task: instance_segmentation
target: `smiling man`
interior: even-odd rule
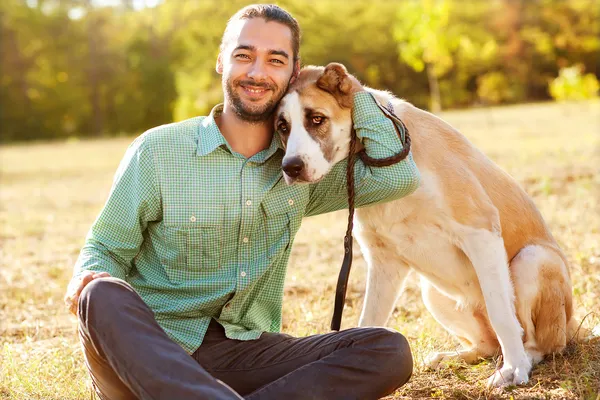
[[[348,207],[343,188],[345,162],[339,163],[327,177],[317,184],[287,186],[282,177],[283,144],[272,128],[274,109],[299,72],[299,26],[287,12],[274,5],[252,5],[241,10],[230,19],[224,34],[216,68],[222,76],[224,104],[215,106],[210,115],[155,128],[138,137],[128,149],[118,169],[107,201],[87,237],[64,300],[79,319],[79,333],[86,361],[96,392],[104,399],[260,399],[374,399],[390,393],[410,379],[413,360],[405,337],[385,328],[359,328],[300,338],[280,333],[284,278],[293,240],[303,217]],[[393,199],[412,193],[419,184],[419,174],[411,157],[395,166],[370,169],[358,161],[355,166],[357,207]],[[356,81],[353,116],[358,135],[371,157],[383,157],[399,152],[402,145],[391,124]]]

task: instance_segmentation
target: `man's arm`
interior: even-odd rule
[[[357,156],[354,168],[355,184],[355,206],[360,207],[401,198],[414,192],[420,184],[420,174],[410,152],[405,159],[396,164],[386,167],[368,167]],[[400,152],[403,147],[393,124],[383,113],[376,104],[370,94],[364,91],[359,91],[354,94],[352,117],[358,140],[362,141],[366,152],[370,157],[378,159],[392,156]],[[346,178],[347,160],[345,159],[333,167],[323,180],[311,186],[311,195],[306,214],[308,216],[334,211],[348,207],[346,184]]]
[[[129,147],[115,175],[114,181],[107,201],[90,230],[74,268],[74,280],[86,271],[105,272],[114,277],[125,279],[131,267],[132,260],[138,253],[143,240],[143,233],[150,221],[159,221],[162,217],[162,210],[160,190],[152,153],[152,149],[149,142],[150,137],[147,133],[137,138]]]

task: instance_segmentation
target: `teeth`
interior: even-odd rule
[[[252,93],[261,93],[265,90],[261,89],[253,89],[247,88],[245,89]]]

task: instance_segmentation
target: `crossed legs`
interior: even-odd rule
[[[226,338],[220,325],[213,321],[200,348],[191,356],[169,338],[156,322],[153,314],[143,301],[126,282],[113,278],[103,278],[91,282],[82,293],[79,306],[79,331],[87,366],[98,394],[104,399],[196,399],[200,398],[239,399],[243,397],[249,399],[324,399],[333,398],[356,399],[375,399],[391,393],[409,379],[412,372],[412,357],[406,339],[397,332],[384,328],[358,328],[301,338],[268,332],[255,341],[239,341]]]

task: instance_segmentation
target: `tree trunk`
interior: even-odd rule
[[[87,5],[88,42],[89,52],[88,81],[90,89],[90,95],[89,100],[91,104],[92,114],[92,133],[96,136],[100,136],[104,129],[104,117],[101,102],[101,83],[99,67],[99,63],[101,63],[99,47],[100,43],[98,36],[100,32],[101,25],[97,19],[97,16],[93,15],[93,6],[90,0],[88,0]]]
[[[442,108],[441,105],[441,99],[438,79],[433,70],[433,67],[431,63],[426,63],[426,70],[428,79],[430,95],[430,111],[435,114],[440,112]]]

